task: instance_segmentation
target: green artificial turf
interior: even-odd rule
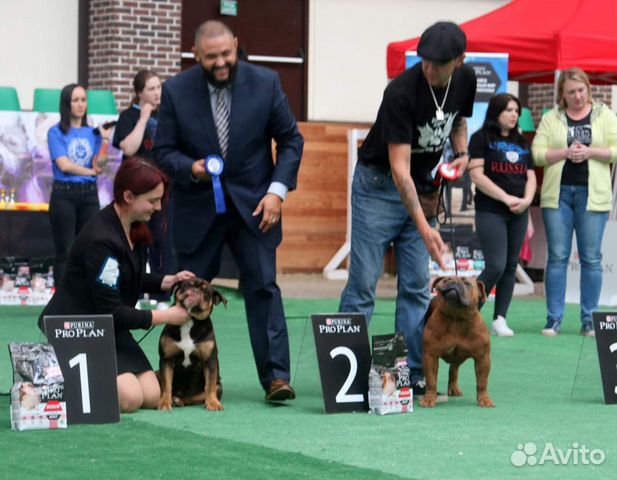
[[[497,408],[484,410],[476,406],[473,364],[467,361],[461,368],[461,386],[466,396],[440,404],[434,409],[424,409],[416,405],[413,414],[378,416],[362,413],[325,415],[311,326],[307,319],[310,314],[336,311],[337,300],[286,300],[292,360],[292,380],[299,398],[280,408],[264,403],[251,352],[242,300],[228,291],[228,309],[218,306],[213,315],[221,359],[221,371],[224,388],[224,412],[208,412],[197,406],[165,412],[145,411],[123,416],[120,424],[71,426],[65,431],[10,432],[8,396],[0,396],[0,407],[5,413],[0,422],[0,461],[4,472],[19,472],[29,478],[151,478],[338,478],[492,479],[515,478],[559,479],[612,478],[617,477],[617,407],[604,405],[595,340],[578,336],[577,308],[569,306],[562,334],[552,339],[539,335],[544,322],[544,301],[515,299],[507,320],[516,333],[515,337],[492,339],[492,366],[489,389]],[[583,447],[603,450],[606,461],[598,466],[569,463],[514,467],[511,456],[530,441],[538,447],[537,460],[547,444],[575,455]],[[40,308],[4,307],[0,309],[0,343],[41,340],[35,325]],[[379,300],[369,334],[386,334],[393,330],[394,300]],[[0,358],[0,392],[8,392],[11,381],[7,350]],[[158,328],[141,343],[155,365]],[[445,391],[448,365],[441,364],[439,390]],[[486,305],[487,317],[493,305]]]

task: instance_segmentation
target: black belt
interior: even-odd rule
[[[388,173],[391,171],[389,167],[384,166],[371,163],[361,158],[358,158],[358,163],[364,166],[378,171],[382,173]]]
[[[68,190],[91,191],[97,191],[97,186],[96,182],[73,182],[53,181],[53,190]]]
[[[391,174],[391,169],[383,166],[370,163],[363,159],[359,157],[358,163],[368,168],[373,169],[381,173],[386,174]],[[438,190],[440,188],[434,185],[428,184],[419,184],[414,181],[417,193],[420,194],[432,193]]]

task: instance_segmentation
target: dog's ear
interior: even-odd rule
[[[435,279],[432,284],[431,289],[432,290],[434,290],[441,280],[442,280],[446,277],[441,276],[436,278]]]
[[[214,289],[212,289],[212,294],[213,304],[216,305],[220,304],[222,302],[226,309],[227,304],[227,300],[226,299],[221,293]]]
[[[477,287],[478,291],[478,308],[481,308],[485,302],[487,298],[487,294],[485,286],[483,282],[479,280],[476,280]]]

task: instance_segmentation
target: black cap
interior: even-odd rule
[[[440,63],[446,63],[460,56],[465,52],[467,45],[467,41],[466,36],[462,29],[455,23],[442,21],[436,23],[425,30],[421,36],[418,46],[418,55],[424,59]]]

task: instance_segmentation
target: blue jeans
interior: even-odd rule
[[[545,277],[545,284],[547,304],[547,318],[561,321],[564,315],[567,267],[571,251],[573,233],[575,231],[581,266],[580,292],[581,318],[582,323],[591,322],[591,312],[597,309],[602,286],[601,245],[605,227],[608,219],[608,212],[595,212],[586,210],[588,187],[563,185],[560,190],[559,205],[556,209],[542,208],[548,247],[548,259]]]
[[[409,215],[394,184],[391,174],[359,163],[356,167],[352,185],[352,220],[351,253],[348,282],[342,294],[339,312],[363,312],[370,323],[374,308],[376,285],[382,271],[385,253],[390,245],[394,244],[398,274],[395,325],[396,331],[404,334],[409,353],[407,361],[412,373],[422,374],[422,345],[424,326],[424,318],[430,299],[429,254],[415,224]]]

